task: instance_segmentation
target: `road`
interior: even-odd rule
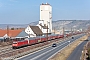
[[[81,35],[77,36],[74,37],[74,39],[70,38],[64,41],[57,44],[57,47],[54,47],[50,46],[43,49],[39,51],[37,51],[28,55],[29,56],[22,57],[17,60],[47,60],[54,55],[59,51],[66,47],[67,46],[74,41],[82,36],[84,36],[84,34]]]
[[[80,59],[84,45],[88,42],[87,41],[83,41],[82,43],[78,45],[68,58],[67,60],[80,60]]]

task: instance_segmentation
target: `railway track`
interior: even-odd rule
[[[9,46],[1,47],[0,46],[0,51],[3,50],[7,49],[13,46],[9,45]]]
[[[58,39],[54,40],[42,43],[37,44],[30,46],[25,47],[17,49],[12,49],[11,47],[3,49],[0,50],[0,58],[5,58],[18,55],[18,54],[22,54],[23,52],[32,51],[32,50],[37,48],[40,47],[45,46],[43,45],[48,45],[48,44],[58,41],[56,42],[61,41],[63,41],[63,39]],[[67,38],[66,37],[66,39],[67,39]]]
[[[47,42],[42,43],[33,45],[32,46],[22,47],[24,48],[15,49],[9,48],[0,50],[0,58],[4,58],[16,55],[23,52],[34,49],[35,48],[37,48],[48,44],[52,42],[54,42],[54,40],[52,40],[52,41],[47,43]]]
[[[9,49],[3,50],[0,51],[0,55],[4,54],[14,49],[10,48],[7,48]]]
[[[3,52],[7,51],[13,48],[9,47],[9,48],[1,49],[0,48],[0,53]]]

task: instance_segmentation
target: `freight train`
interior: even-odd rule
[[[64,37],[64,35],[60,35],[56,34],[58,35],[48,35],[48,37],[46,36],[40,36],[28,38],[22,39],[21,39],[16,40],[18,39],[14,40],[13,41],[12,47],[13,49],[18,48],[23,46],[35,44],[48,41],[48,40],[52,40],[62,38]]]
[[[17,41],[17,39],[13,41],[12,47],[13,49],[18,48],[23,46],[35,44],[48,41],[48,40],[52,40],[57,39],[64,38],[64,35],[61,35],[58,34],[54,35],[48,35],[48,37],[46,36],[40,36],[31,38],[19,39]],[[71,36],[72,34],[66,34],[65,37]],[[73,35],[76,35],[75,32]],[[79,34],[81,33],[76,33]]]

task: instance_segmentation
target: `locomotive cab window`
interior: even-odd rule
[[[17,42],[13,42],[13,44],[17,44]]]

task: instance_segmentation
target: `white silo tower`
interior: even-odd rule
[[[52,33],[52,8],[50,4],[46,3],[44,4],[43,2],[40,6],[40,18],[39,25],[40,23],[47,26],[47,24],[49,29],[48,33]],[[42,20],[43,22],[44,23],[41,22]]]

